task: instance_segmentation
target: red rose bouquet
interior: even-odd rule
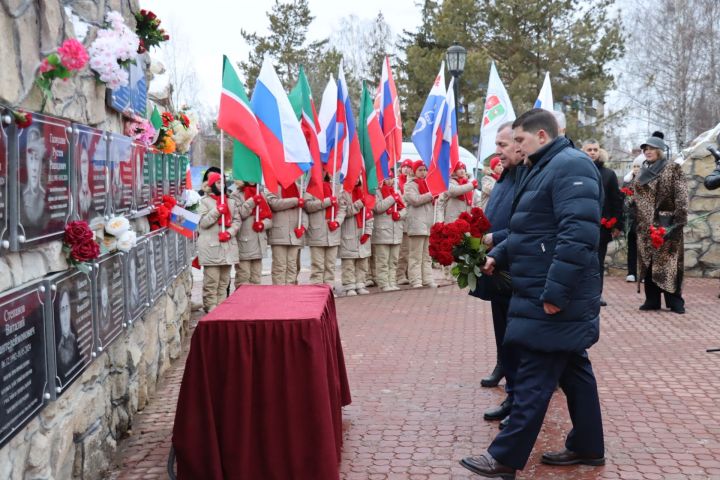
[[[458,287],[463,288],[468,287],[474,291],[476,287],[478,278],[482,276],[481,269],[485,263],[487,251],[487,246],[482,242],[482,238],[491,227],[481,208],[474,208],[469,212],[463,212],[457,220],[448,224],[438,223],[431,228],[429,251],[430,256],[441,265],[446,266],[454,265],[450,272],[457,279]]]
[[[608,218],[604,217],[602,217],[601,221],[601,225],[607,229],[611,230],[616,227],[615,226],[617,222],[617,218],[615,217]]]
[[[147,52],[149,48],[157,46],[166,41],[170,38],[164,29],[160,27],[161,21],[153,12],[142,9],[135,14],[136,24],[136,33],[139,38],[139,42],[138,53],[141,54]]]
[[[80,270],[88,273],[90,270],[88,263],[97,258],[100,254],[100,247],[95,241],[95,235],[88,225],[86,221],[74,221],[66,224],[63,242],[63,249],[70,264],[75,266]]]

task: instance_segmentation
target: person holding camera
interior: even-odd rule
[[[636,206],[638,265],[639,278],[644,278],[645,302],[639,309],[644,311],[661,310],[661,293],[664,294],[666,306],[675,313],[681,314],[685,313],[684,301],[681,294],[684,265],[684,249],[683,226],[687,223],[688,191],[685,176],[680,165],[670,160],[666,154],[667,146],[660,136],[652,136],[640,146],[645,158],[643,165],[633,183],[634,197]]]

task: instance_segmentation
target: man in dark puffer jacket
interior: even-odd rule
[[[602,192],[600,173],[588,157],[572,147],[567,138],[559,137],[557,124],[551,112],[534,109],[520,116],[513,124],[515,138],[530,168],[516,187],[508,238],[490,252],[484,270],[487,275],[509,263],[513,287],[504,344],[512,345],[519,361],[515,382],[514,397],[508,425],[496,438],[484,454],[463,459],[460,464],[478,474],[494,478],[515,479],[515,470],[524,468],[541,427],[549,402],[558,383],[566,394],[573,428],[567,437],[564,452],[544,453],[542,462],[555,465],[604,465],[604,440],[597,386],[586,349],[598,341],[601,284],[598,261]]]

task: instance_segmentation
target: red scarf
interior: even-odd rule
[[[389,186],[384,184],[381,187],[381,193],[384,199],[394,195],[396,192],[392,185]],[[392,215],[393,211],[400,211],[405,208],[404,204],[401,199],[400,201],[396,201],[395,205],[396,209],[391,208],[386,212],[388,215]]]
[[[471,191],[464,194],[463,196],[468,206],[472,205],[473,195],[473,190],[471,190]],[[468,184],[469,182],[467,178],[456,178],[457,183],[462,186]]]
[[[272,212],[264,196],[260,195],[260,201],[253,211],[253,218],[258,218],[258,221],[262,221],[265,219],[272,219]],[[247,185],[243,187],[244,198],[246,201],[256,196],[257,194],[257,186],[251,185]],[[259,214],[257,213],[259,208]]]
[[[402,195],[403,193],[404,195],[404,189],[405,185],[407,182],[407,175],[403,174],[400,174],[398,178],[399,189]]]
[[[370,210],[365,208],[361,208],[361,210],[355,215],[357,227],[362,229],[364,226],[364,220],[372,218],[372,214]],[[352,192],[352,199],[353,203],[359,200],[365,200],[365,193],[362,186],[356,186]]]
[[[284,199],[289,198],[300,198],[300,196],[298,188],[296,184],[292,183],[289,187],[286,188],[282,188],[281,197],[282,198]]]
[[[417,178],[413,180],[418,186],[419,194],[422,195],[430,192],[427,183],[426,179],[421,179]]]
[[[218,221],[218,225],[223,225],[223,219],[226,228],[232,227],[232,213],[227,215],[221,215]],[[209,194],[210,197],[215,200],[218,205],[222,205],[221,196],[213,194]],[[226,207],[229,204],[225,203]],[[227,211],[230,211],[229,207]],[[224,198],[227,199],[227,196]]]

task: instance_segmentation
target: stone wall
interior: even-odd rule
[[[189,329],[190,311],[191,272],[187,268],[150,309],[140,321],[136,322],[98,358],[90,366],[57,400],[50,403],[0,451],[0,478],[10,480],[32,478],[54,479],[97,478],[109,466],[119,439],[131,429],[135,413],[143,409],[171,362],[180,355],[182,339]]]
[[[714,169],[715,165],[713,158],[707,154],[688,157],[683,165],[683,169],[687,176],[689,199],[689,221],[692,225],[684,229],[685,241],[685,274],[689,276],[716,278],[720,276],[720,212],[711,214],[704,218],[698,219],[706,214],[720,210],[720,190],[708,191],[703,184],[704,178]],[[626,244],[623,240],[613,242],[609,245],[606,265],[613,274],[626,275],[626,267],[627,249]],[[697,151],[703,152],[704,148],[700,146]]]
[[[52,401],[0,450],[0,479],[52,478],[98,478],[111,460],[118,440],[131,429],[134,415],[145,406],[171,361],[179,356],[183,337],[187,334],[190,314],[191,273],[186,268],[142,318],[125,331],[56,401]],[[87,46],[93,41],[96,28],[102,25],[107,11],[114,10],[121,12],[129,25],[134,26],[133,12],[139,9],[138,0],[0,0],[0,103],[38,112],[43,98],[34,83],[42,58],[56,49],[67,38],[78,38]],[[55,81],[52,88],[54,99],[46,105],[45,113],[110,131],[122,132],[122,116],[106,107],[104,85],[97,82],[89,69],[66,81]],[[21,253],[5,252],[0,258],[0,293],[68,268],[60,242],[56,240]],[[146,219],[133,220],[133,227],[139,236],[150,231]]]

